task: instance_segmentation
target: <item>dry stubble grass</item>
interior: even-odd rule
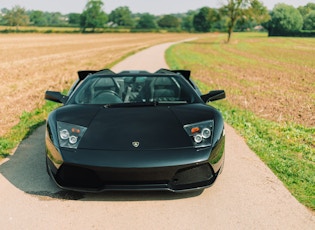
[[[109,66],[116,61],[129,54],[152,45],[172,41],[176,41],[196,36],[188,34],[127,34],[91,34],[87,35],[77,34],[48,34],[8,34],[0,35],[0,80],[1,78],[0,91],[1,108],[0,111],[0,136],[6,134],[13,126],[19,122],[19,117],[24,111],[28,112],[44,104],[44,93],[47,89],[60,91],[69,87],[72,82],[77,78],[76,71],[84,69],[101,69]]]
[[[182,44],[180,49],[173,49],[174,56],[178,56],[179,68],[186,68],[191,69],[194,77],[202,81],[213,88],[221,88],[226,90],[228,96],[228,100],[233,104],[241,108],[252,111],[260,117],[277,122],[292,122],[310,127],[315,127],[315,39],[311,38],[275,38],[269,37],[265,34],[253,33],[235,33],[231,44],[224,44],[225,35],[217,34],[211,34],[206,38]]]

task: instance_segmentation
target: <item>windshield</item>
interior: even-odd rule
[[[163,75],[159,76],[154,75],[154,76],[107,76],[102,75],[98,76],[96,75],[86,79],[74,93],[71,97],[68,103],[73,104],[102,104],[106,105],[121,104],[146,103],[155,102],[169,104],[179,104],[200,102],[200,99],[194,90],[185,79],[180,76],[167,76]]]

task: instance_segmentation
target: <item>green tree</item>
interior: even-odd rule
[[[304,20],[303,29],[308,30],[315,30],[315,10],[311,11],[305,16]]]
[[[226,16],[228,20],[227,27],[228,37],[227,42],[230,42],[232,34],[234,30],[234,28],[238,20],[242,19],[243,20],[247,18],[249,20],[255,20],[258,22],[263,23],[263,22],[268,20],[268,11],[266,7],[258,0],[227,0],[227,4],[223,6],[220,10],[222,14],[222,15]]]
[[[158,26],[162,28],[178,28],[180,24],[179,19],[176,17],[172,15],[165,15],[157,21]]]
[[[134,24],[133,17],[132,19],[132,14],[128,7],[126,6],[122,6],[124,7],[119,7],[113,10],[109,15],[109,21],[114,23],[115,24],[119,26],[128,27],[132,27]]]
[[[155,29],[157,28],[156,19],[155,21],[155,16],[148,13],[146,13],[141,15],[139,20],[136,26],[137,29]]]
[[[94,32],[96,28],[103,28],[105,24],[107,21],[107,16],[103,10],[102,8],[104,4],[101,0],[89,0],[86,5],[85,8],[80,17],[80,25],[82,32],[85,32],[87,28],[91,28],[93,32]]]
[[[250,3],[250,7],[245,10],[245,18],[246,18],[250,19],[248,20],[253,22],[257,25],[260,25],[270,20],[270,16],[267,7],[264,6],[260,1],[256,0],[252,0]]]
[[[0,10],[0,23],[1,25],[5,25],[6,22],[5,21],[3,17],[8,11],[8,9],[7,8],[3,8],[1,9]]]
[[[304,6],[302,6],[298,7],[298,9],[301,14],[303,18],[306,18],[304,17],[312,11],[315,10],[315,3],[309,3]]]
[[[70,13],[68,16],[68,21],[70,25],[80,25],[80,20],[81,14],[77,13]]]
[[[270,14],[271,15],[271,19],[266,25],[267,28],[269,33],[269,36],[282,35],[288,35],[297,31],[301,31],[303,24],[303,20],[302,16],[298,10],[292,6],[285,4],[281,3],[276,5]]]
[[[67,22],[67,18],[64,16],[59,12],[45,12],[44,14],[47,21],[47,24],[50,26],[60,26],[65,25],[69,22]]]
[[[19,26],[23,26],[28,25],[29,21],[29,17],[25,9],[19,6],[15,6],[10,10],[8,10],[6,14],[3,17],[7,25],[14,26],[16,27],[16,30],[19,30]]]
[[[182,21],[181,25],[182,29],[189,32],[193,32],[194,30],[193,20],[196,13],[195,11],[188,11],[186,15],[182,18]]]
[[[220,18],[219,12],[215,9],[212,9],[208,7],[204,7],[200,9],[199,13],[196,14],[193,19],[193,24],[195,31],[200,32],[208,32],[212,30],[216,27],[217,22],[219,22]]]
[[[45,15],[42,11],[36,10],[35,11],[31,11],[29,14],[30,23],[36,26],[46,26],[48,24],[47,21],[47,17],[46,19]]]
[[[309,3],[304,6],[302,6],[298,7],[298,9],[301,14],[303,18],[304,23],[303,25],[303,29],[306,30],[313,30],[315,29],[314,24],[315,19],[314,18],[314,13],[311,12],[315,11],[315,3]]]

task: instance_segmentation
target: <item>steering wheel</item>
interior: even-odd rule
[[[93,98],[92,103],[93,104],[108,104],[123,103],[123,102],[119,95],[115,91],[111,90],[106,90],[99,93]]]

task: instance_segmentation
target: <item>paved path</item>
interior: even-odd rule
[[[29,138],[20,143],[14,155],[5,160],[0,166],[0,229],[152,229],[305,229],[315,230],[315,215],[295,200],[283,185],[246,145],[241,137],[230,127],[226,125],[226,161],[224,170],[214,185],[200,193],[192,193],[176,194],[165,192],[110,192],[98,194],[88,194],[62,191],[55,186],[49,178],[45,170],[44,143],[44,125],[35,131]],[[116,65],[112,70],[117,71],[125,69],[145,69],[151,71],[167,67],[163,58],[165,49],[173,43],[167,43],[150,48],[139,53]]]

